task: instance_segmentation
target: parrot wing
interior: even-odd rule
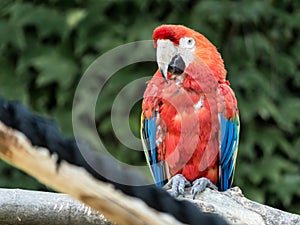
[[[157,158],[157,152],[156,137],[157,125],[156,123],[157,119],[157,115],[157,111],[154,116],[155,117],[151,117],[147,120],[142,112],[141,119],[141,135],[143,147],[147,162],[155,182],[157,186],[162,187],[164,184],[165,179],[166,181],[166,175],[164,163],[163,161],[158,161]]]
[[[236,158],[238,150],[238,146],[240,126],[239,117],[237,111],[233,118],[227,118],[221,113],[219,114],[220,126],[221,149],[220,156],[220,165],[221,169],[220,174],[220,187],[221,191],[224,191],[231,187],[233,180],[234,175]]]

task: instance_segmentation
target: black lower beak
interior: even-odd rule
[[[185,64],[181,56],[179,55],[177,55],[173,57],[169,65],[168,66],[168,71],[175,75],[179,75],[183,73],[185,69]]]

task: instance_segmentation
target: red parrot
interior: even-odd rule
[[[236,98],[226,78],[226,71],[220,54],[214,45],[200,33],[181,25],[163,25],[156,28],[153,33],[154,46],[157,50],[157,59],[158,69],[151,80],[147,84],[142,105],[141,128],[141,136],[147,161],[157,186],[172,187],[172,195],[184,194],[184,187],[192,184],[192,192],[193,196],[202,191],[207,187],[224,191],[231,187],[234,175],[239,137],[239,115]]]

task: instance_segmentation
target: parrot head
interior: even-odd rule
[[[161,25],[154,30],[153,34],[154,46],[157,50],[157,61],[159,69],[166,82],[168,82],[169,74],[174,75],[178,75],[182,74],[189,65],[194,61],[200,60],[206,64],[218,81],[224,81],[226,78],[226,72],[223,61],[220,54],[217,50],[215,46],[205,37],[201,34],[191,29],[181,25]]]

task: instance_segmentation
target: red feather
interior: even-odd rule
[[[169,39],[177,46],[181,37],[193,37],[196,42],[195,60],[186,67],[183,74],[176,76],[182,80],[182,83],[178,84],[175,79],[170,79],[166,83],[159,69],[154,75],[152,79],[148,82],[147,88],[144,94],[144,98],[142,109],[146,119],[149,119],[157,111],[159,116],[157,123],[158,131],[156,135],[156,140],[161,140],[157,145],[158,160],[165,160],[168,168],[169,178],[179,173],[190,181],[194,180],[201,177],[206,177],[216,184],[219,178],[220,144],[220,127],[218,114],[223,112],[226,118],[233,118],[237,110],[237,106],[234,94],[226,80],[226,71],[224,67],[223,61],[215,46],[210,43],[204,36],[188,28],[177,25],[164,25],[156,28],[153,35],[154,43],[159,39]],[[169,73],[168,78],[173,75]]]
[[[216,88],[218,83],[212,73],[205,67],[203,68],[198,68],[196,75],[203,71],[209,72],[197,77],[197,80],[188,75],[183,83],[180,89],[173,79],[166,83],[162,77],[160,71],[157,71],[153,78],[149,83],[144,95],[143,108],[144,115],[148,118],[153,115],[154,111],[158,110],[160,116],[157,124],[164,128],[165,132],[159,138],[164,140],[158,148],[160,152],[165,152],[161,155],[160,160],[165,159],[169,168],[170,176],[180,173],[191,181],[201,177],[207,177],[216,184],[218,177],[219,144],[218,131],[219,127],[217,115],[217,110],[216,97]],[[203,106],[195,111],[194,105],[203,99]],[[185,75],[194,69],[192,64],[186,71]],[[207,86],[213,89],[214,90],[208,90]]]

